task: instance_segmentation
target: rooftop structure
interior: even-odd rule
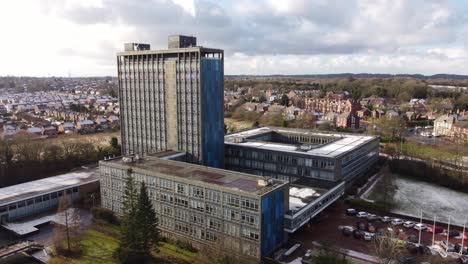
[[[162,153],[158,153],[154,155],[150,155],[132,160],[120,159],[107,160],[106,164],[112,164],[117,167],[130,168],[135,172],[139,172],[151,175],[163,175],[173,177],[178,181],[195,181],[212,187],[217,190],[228,189],[232,191],[241,192],[247,194],[262,195],[286,184],[284,181],[271,178],[260,178],[253,175],[232,171],[208,167],[172,160],[164,159],[165,157],[172,156],[178,153],[170,150]]]
[[[330,189],[341,181],[346,181],[346,185],[350,186],[355,179],[368,171],[377,161],[378,157],[379,137],[354,134],[332,133],[320,132],[302,129],[264,127],[231,134],[225,136],[225,150],[226,154],[225,163],[227,169],[235,170],[258,175],[275,177],[293,182],[299,181],[303,184]]]
[[[77,172],[73,172],[61,175],[15,185],[3,188],[0,188],[0,206],[2,206],[14,202],[31,198],[41,194],[62,190],[99,181],[99,176],[96,169]]]
[[[307,155],[329,157],[337,157],[358,147],[376,139],[376,137],[356,134],[329,133],[300,129],[265,127],[249,130],[227,135],[225,137],[225,144],[240,145],[262,149],[286,152],[299,153]]]
[[[61,175],[11,186],[0,189],[0,219],[2,223],[13,221],[30,216],[36,215],[46,211],[55,209],[59,202],[60,197],[65,196],[69,196],[72,201],[76,201],[82,196],[97,190],[99,185],[99,178],[96,169],[87,169],[76,172],[73,172]]]

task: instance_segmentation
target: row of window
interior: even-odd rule
[[[56,192],[49,194],[44,195],[23,201],[3,206],[0,207],[0,213],[13,210],[38,203],[44,202],[49,200],[52,199],[56,199],[63,196],[65,194],[70,195],[73,193],[77,193],[79,188],[75,187],[74,188],[63,191]]]

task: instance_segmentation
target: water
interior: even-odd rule
[[[434,215],[436,215],[438,221],[444,222],[448,222],[449,214],[451,217],[451,222],[461,226],[463,225],[464,219],[468,219],[468,194],[456,191],[433,184],[406,178],[398,177],[395,183],[398,188],[393,199],[397,205],[393,212],[416,217],[420,217],[420,211],[423,210],[423,217],[427,219],[433,219]]]

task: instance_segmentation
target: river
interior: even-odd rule
[[[423,210],[423,217],[427,219],[433,219],[434,215],[436,215],[438,221],[444,222],[448,222],[448,217],[451,216],[451,222],[459,225],[463,225],[464,219],[468,219],[468,194],[425,182],[401,177],[398,177],[395,182],[397,187],[394,197],[394,201],[397,205],[393,212],[416,217],[420,217],[420,211]]]

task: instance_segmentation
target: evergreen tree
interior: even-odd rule
[[[121,228],[120,239],[120,243],[118,249],[117,247],[116,255],[120,263],[137,263],[139,247],[138,235],[135,231],[137,227],[137,223],[136,214],[137,210],[138,194],[132,174],[133,172],[131,168],[127,172],[127,176],[125,189],[123,199],[121,221],[120,230]]]
[[[147,190],[146,186],[143,181],[141,184],[137,206],[136,217],[137,225],[137,232],[138,240],[140,244],[139,247],[140,253],[139,255],[145,258],[149,257],[151,254],[151,250],[155,248],[159,239],[158,220]]]

